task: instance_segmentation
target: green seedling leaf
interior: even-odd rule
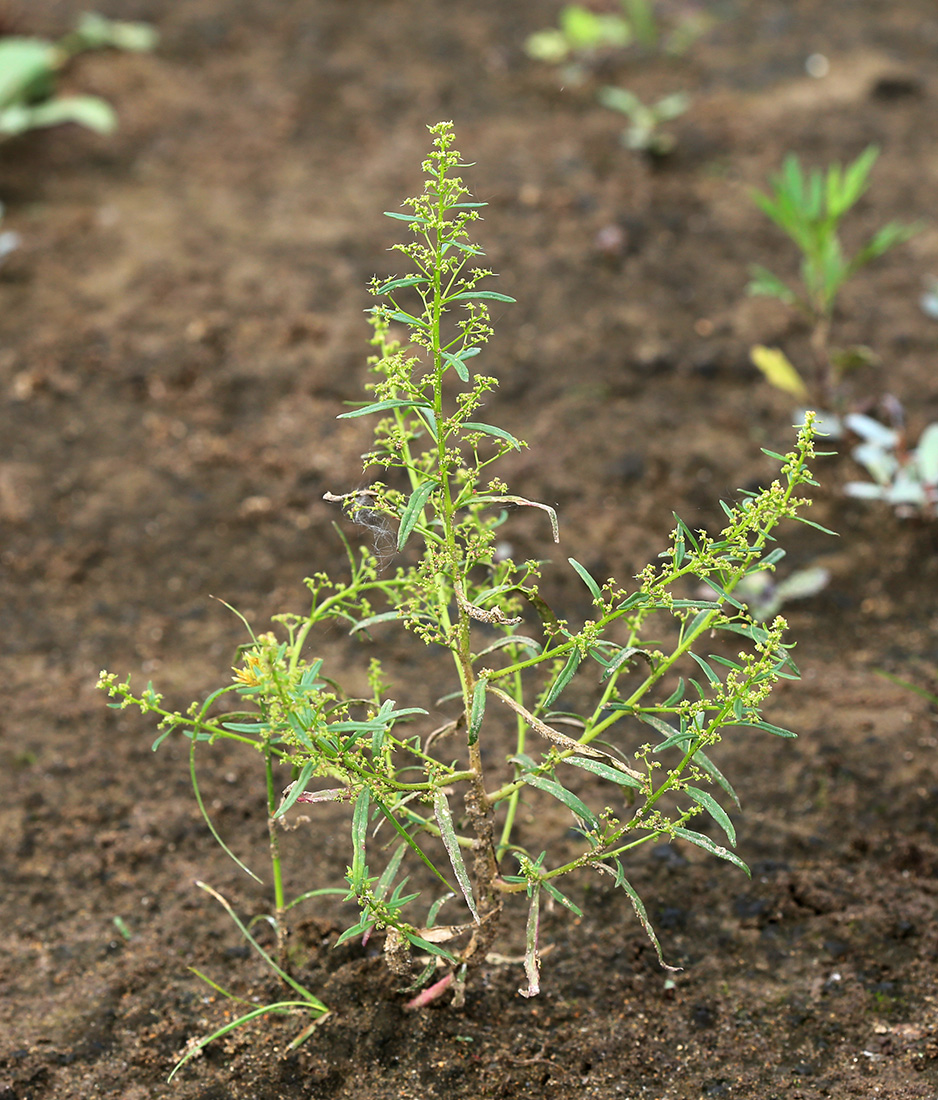
[[[82,125],[100,134],[109,134],[117,128],[117,117],[112,107],[101,98],[90,96],[66,96],[52,99],[34,105],[14,104],[0,111],[0,132],[11,136],[36,128],[44,128],[72,122]]]
[[[51,94],[51,81],[56,67],[57,51],[52,44],[39,39],[11,36],[0,39],[0,111],[15,103],[26,101],[37,95]]]
[[[601,591],[599,586],[586,569],[577,561],[572,557],[567,560],[586,585],[595,601],[601,602],[602,598]]]
[[[84,13],[79,19],[74,35],[81,40],[81,49],[97,49],[109,47],[135,52],[148,52],[154,49],[159,41],[159,34],[155,28],[147,23],[112,20],[96,13]]]
[[[757,345],[751,349],[750,356],[753,363],[773,386],[802,400],[807,399],[810,393],[801,377],[788,359],[780,349]]]
[[[433,799],[435,816],[440,829],[440,835],[448,855],[459,886],[475,922],[480,924],[480,918],[473,895],[470,876],[464,862],[456,834],[450,809],[444,791],[438,788],[434,793]]]
[[[411,495],[407,505],[401,517],[397,542],[398,551],[402,550],[430,497],[438,487],[435,481],[428,479],[421,484]]]
[[[721,826],[731,845],[736,846],[736,832],[731,820],[725,811],[709,792],[688,785],[684,790],[692,800],[706,810],[715,821]]]
[[[681,827],[675,827],[672,831],[675,836],[686,840],[710,853],[735,865],[751,878],[751,872],[747,865],[734,853],[719,845],[703,834]]]

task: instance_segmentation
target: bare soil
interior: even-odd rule
[[[556,21],[555,0],[114,0],[105,13],[155,22],[163,38],[155,55],[87,55],[69,72],[67,87],[106,95],[120,110],[120,132],[104,139],[71,127],[27,135],[0,148],[0,196],[24,246],[0,268],[0,620],[2,624],[0,1100],[178,1097],[182,1100],[474,1100],[528,1096],[684,1100],[708,1097],[933,1100],[938,1096],[938,730],[934,705],[877,674],[886,670],[938,691],[938,527],[842,496],[842,483],[860,473],[846,452],[820,462],[813,518],[840,533],[788,530],[786,568],[825,564],[832,578],[821,595],[786,608],[804,680],[780,689],[767,716],[800,738],[726,741],[718,761],[743,798],[739,850],[753,878],[684,846],[657,848],[630,867],[678,973],[670,986],[623,895],[586,880],[574,889],[583,920],[548,914],[542,996],[519,998],[520,970],[493,962],[470,988],[466,1005],[409,1012],[375,945],[331,947],[350,911],[327,900],[304,909],[293,934],[299,973],[334,1011],[308,1043],[286,1055],[296,1019],[264,1020],[211,1046],[168,1086],[165,1077],[189,1039],[221,1026],[232,1007],[187,970],[192,965],[246,999],[277,996],[276,986],[196,879],[214,884],[247,916],[264,912],[270,900],[216,848],[196,810],[181,744],[150,753],[154,732],[132,713],[108,711],[93,685],[102,666],[157,684],[177,706],[223,682],[244,632],[212,595],[228,600],[257,623],[303,605],[302,577],[345,561],[323,493],[356,486],[368,428],[335,418],[365,381],[367,279],[393,272],[397,226],[380,214],[419,190],[427,124],[452,117],[476,198],[489,203],[479,236],[514,305],[499,311],[486,369],[503,380],[486,416],[530,442],[506,474],[515,491],[559,507],[563,555],[626,579],[665,546],[675,510],[694,528],[719,523],[718,501],[773,474],[760,448],[785,449],[792,439],[790,399],[768,388],[748,362],[752,343],[776,344],[803,363],[809,332],[780,304],[745,297],[748,264],[758,261],[794,275],[797,257],[746,197],[793,150],[814,165],[851,159],[874,142],[883,152],[846,234],[852,246],[888,219],[924,219],[923,232],[861,273],[843,296],[836,340],[870,345],[882,362],[852,379],[849,400],[870,407],[887,391],[905,403],[912,437],[938,416],[938,327],[917,306],[926,276],[938,272],[938,11],[930,0],[736,0],[684,58],[609,56],[577,87],[523,54],[525,36]],[[266,822],[258,760],[221,751],[203,779],[216,823],[236,852],[262,867]],[[694,95],[669,159],[654,165],[620,144],[623,120],[595,103],[597,86],[618,81],[647,100],[681,89]],[[347,822],[289,836],[294,890],[342,882]],[[408,704],[432,704],[433,668],[407,639],[384,656]],[[8,3],[21,31],[61,34],[85,5],[75,0]],[[513,516],[510,536],[520,558],[551,553],[540,516]],[[559,563],[544,589],[570,617],[584,613],[581,584]],[[317,641],[342,666],[362,670],[369,651],[335,634]],[[829,59],[827,76],[806,75],[811,54]],[[518,925],[503,950],[517,953]]]

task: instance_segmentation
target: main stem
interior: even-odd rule
[[[486,793],[481,750],[478,735],[467,738],[470,778],[463,802],[475,837],[472,871],[481,921],[473,934],[464,956],[465,960],[482,960],[496,933],[502,898],[496,884],[499,878],[496,845],[494,808]],[[441,517],[444,533],[444,551],[450,575],[449,584],[442,587],[447,594],[440,602],[441,620],[449,622],[449,590],[464,589],[464,560],[455,535],[455,511],[443,425],[443,379],[444,367],[441,330],[443,307],[444,236],[442,230],[445,212],[445,200],[441,194],[438,208],[438,222],[434,238],[432,325],[431,349],[434,374],[433,402],[437,428],[437,467],[440,479],[443,512]],[[448,631],[449,645],[460,677],[465,715],[469,716],[475,680],[471,657],[471,618],[460,600],[458,618]]]

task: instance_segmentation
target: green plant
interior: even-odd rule
[[[687,842],[740,867],[732,818],[719,800],[738,798],[711,754],[729,729],[792,736],[761,717],[761,706],[779,678],[796,678],[783,618],[757,625],[734,593],[745,578],[773,568],[784,552],[772,546],[779,522],[801,517],[813,450],[810,413],[792,453],[779,456],[781,479],[724,506],[726,526],[716,537],[676,521],[669,548],[627,588],[595,578],[575,559],[567,559],[590,601],[587,616],[576,625],[554,614],[538,590],[542,562],[505,559],[495,539],[513,506],[539,508],[559,540],[554,509],[514,493],[490,469],[503,456],[525,445],[507,431],[477,418],[497,380],[474,369],[492,332],[487,304],[514,301],[495,290],[469,233],[483,204],[469,201],[450,122],[436,125],[422,193],[388,215],[412,231],[413,241],[396,246],[410,270],[372,283],[375,378],[371,399],[341,417],[378,417],[365,468],[384,472],[365,489],[326,496],[375,539],[376,548],[347,549],[349,577],[338,581],[319,571],[306,581],[312,599],[308,613],[276,616],[276,631],[249,637],[231,682],[183,712],[167,709],[151,684],[141,694],[105,671],[99,683],[120,708],[136,706],[163,727],[154,749],[172,734],[189,740],[191,784],[215,839],[225,845],[206,813],[195,771],[198,750],[225,741],[250,746],[263,760],[277,954],[263,957],[295,990],[282,939],[292,905],[285,897],[278,830],[296,804],[347,806],[351,850],[343,895],[360,909],[337,943],[383,931],[386,962],[410,985],[415,1009],[451,990],[459,1002],[468,976],[485,958],[497,936],[506,897],[527,898],[524,996],[538,993],[540,911],[544,900],[581,912],[561,888],[562,879],[592,870],[622,888],[661,959],[661,948],[626,866],[636,847],[662,841]],[[438,702],[446,720],[430,719],[427,700],[399,706],[377,659],[369,661],[367,697],[342,689],[325,664],[329,623],[343,625],[364,642],[400,626],[449,669],[453,691]],[[558,828],[522,822],[527,804],[550,804],[578,830],[575,845]],[[726,834],[728,848],[693,826],[702,815]],[[301,985],[304,1013],[326,1011]],[[440,920],[441,906],[455,900],[463,907],[447,923]],[[404,326],[406,343],[392,339],[392,326]],[[389,573],[383,560],[397,553],[399,564]],[[282,1002],[268,1010],[293,1011],[297,1002]]]
[[[601,104],[626,115],[631,124],[623,131],[622,139],[627,148],[645,153],[653,157],[665,156],[673,149],[675,142],[673,135],[660,129],[661,124],[674,119],[685,113],[690,105],[690,98],[684,93],[674,93],[662,98],[652,105],[645,105],[632,91],[619,87],[606,86],[599,91],[598,97]]]
[[[75,122],[101,133],[111,132],[116,127],[116,117],[110,105],[99,97],[86,95],[56,96],[55,87],[58,75],[77,54],[89,50],[110,47],[139,51],[152,49],[156,42],[156,30],[145,24],[113,21],[96,14],[84,14],[75,29],[56,42],[29,37],[8,37],[0,39],[0,141],[32,129]]]
[[[660,51],[673,55],[684,53],[694,41],[709,28],[711,21],[707,16],[687,16],[670,29],[665,29],[655,10],[654,0],[620,0],[621,13],[598,13],[580,4],[570,4],[561,9],[558,27],[535,32],[526,39],[525,48],[529,56],[537,60],[558,64],[574,59],[582,59],[598,51],[622,49],[635,44],[648,51]]]
[[[772,296],[802,311],[812,327],[812,346],[817,362],[817,378],[802,382],[805,393],[809,393],[826,408],[831,408],[843,370],[869,359],[868,349],[857,348],[838,350],[829,346],[829,335],[838,296],[846,281],[867,264],[918,231],[918,227],[891,222],[880,229],[850,258],[846,257],[838,234],[842,220],[867,189],[870,172],[878,156],[878,148],[871,146],[846,168],[834,163],[825,173],[816,169],[805,175],[796,156],[787,156],[781,172],[770,178],[770,194],[755,190],[750,194],[757,207],[791,238],[801,251],[800,284],[797,290],[763,266],[752,266],[748,294]],[[789,362],[789,370],[800,377]]]

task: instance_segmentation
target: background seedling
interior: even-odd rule
[[[100,97],[85,95],[55,95],[57,76],[73,58],[81,52],[108,47],[140,51],[153,49],[157,39],[156,30],[145,24],[113,21],[96,14],[86,14],[79,21],[75,29],[56,42],[29,37],[12,36],[0,39],[0,141],[33,129],[74,122],[101,133],[108,133],[116,127],[116,117],[112,107]]]
[[[676,521],[668,548],[626,586],[596,578],[576,559],[567,559],[586,606],[575,622],[558,617],[539,592],[540,562],[517,563],[499,551],[499,531],[513,507],[537,508],[557,543],[558,521],[552,508],[511,491],[491,467],[524,444],[507,430],[481,419],[485,398],[498,381],[477,368],[492,331],[487,307],[514,301],[495,289],[470,231],[480,214],[457,172],[463,166],[449,123],[439,123],[423,169],[424,191],[388,214],[413,235],[396,249],[406,259],[404,272],[373,281],[373,393],[340,418],[375,417],[373,443],[364,457],[368,488],[327,495],[365,535],[391,530],[394,570],[369,545],[347,550],[349,577],[340,581],[320,572],[307,579],[310,611],[277,616],[273,632],[247,636],[230,681],[184,711],[167,710],[151,685],[140,693],[105,671],[99,683],[119,708],[137,706],[163,727],[155,747],[172,735],[188,742],[191,780],[198,804],[216,840],[225,843],[208,816],[197,778],[196,761],[217,741],[241,744],[257,752],[265,775],[260,800],[267,816],[276,949],[268,953],[224,896],[200,883],[224,907],[253,948],[298,996],[249,1012],[224,1031],[264,1011],[301,1011],[317,1020],[327,1010],[292,971],[283,943],[289,911],[315,895],[286,898],[279,836],[296,805],[344,812],[350,843],[343,897],[359,909],[337,943],[383,935],[385,959],[419,1008],[450,992],[457,1003],[499,936],[505,900],[516,894],[527,901],[522,995],[534,996],[540,988],[541,913],[548,902],[580,914],[565,882],[594,872],[623,891],[661,959],[661,949],[642,900],[629,879],[629,861],[641,845],[675,841],[694,845],[744,870],[727,804],[738,806],[737,794],[716,761],[723,735],[791,734],[761,717],[762,706],[778,680],[797,677],[781,618],[759,625],[735,593],[746,578],[774,568],[784,552],[773,544],[779,523],[802,518],[813,453],[811,415],[789,455],[770,453],[781,465],[778,481],[723,508],[727,526],[716,536]],[[367,693],[343,687],[326,661],[337,624],[374,647],[389,628],[408,631],[427,670],[447,671],[453,690],[442,699],[396,700],[413,685],[391,687],[377,658],[369,659]],[[576,843],[543,822],[558,815],[574,826]],[[693,826],[706,814],[726,843]]]
[[[658,14],[654,0],[620,0],[619,11],[597,12],[578,4],[567,5],[561,10],[557,27],[545,29],[529,36],[525,44],[526,53],[534,59],[556,64],[572,61],[582,65],[592,56],[603,51],[624,49],[634,44],[649,52],[659,51],[672,55],[683,54],[712,24],[711,18],[701,13],[686,16],[667,28]]]
[[[690,99],[685,93],[675,93],[664,97],[651,105],[646,105],[632,92],[624,88],[605,86],[597,95],[603,105],[626,115],[631,124],[623,131],[622,141],[627,148],[645,153],[653,157],[663,157],[673,149],[675,142],[674,134],[661,130],[661,125],[676,118],[685,113],[690,105]]]
[[[817,365],[813,375],[802,379],[804,388],[822,408],[834,408],[837,388],[843,372],[851,366],[869,360],[868,350],[857,348],[839,350],[829,346],[830,331],[838,296],[845,283],[860,269],[898,243],[909,239],[919,228],[892,222],[878,230],[851,258],[846,257],[839,236],[841,221],[868,188],[869,175],[879,151],[871,145],[846,169],[835,163],[824,172],[817,169],[805,174],[796,156],[788,155],[781,172],[770,178],[770,192],[751,191],[752,199],[763,212],[794,241],[801,253],[800,284],[794,288],[765,267],[753,265],[747,293],[774,297],[800,310],[812,326],[811,342]]]
[[[849,414],[845,419],[845,425],[863,440],[853,451],[853,457],[866,468],[873,480],[849,482],[844,488],[847,495],[862,499],[884,501],[893,506],[900,516],[918,515],[927,518],[938,518],[938,423],[931,424],[923,431],[915,448],[907,449],[904,427],[891,428],[870,417],[860,414]]]

